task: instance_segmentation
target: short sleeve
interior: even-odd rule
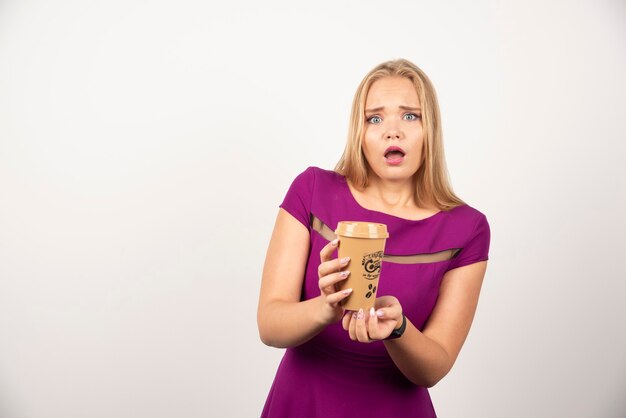
[[[310,230],[310,214],[313,191],[315,180],[314,167],[310,167],[298,175],[293,181],[283,201],[279,206],[285,210],[303,224],[306,228]]]
[[[446,270],[448,271],[460,267],[482,261],[488,260],[488,256],[490,244],[490,228],[486,217],[481,213],[472,232],[469,236],[467,241],[456,258],[454,258]]]

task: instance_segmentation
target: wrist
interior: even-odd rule
[[[404,333],[406,329],[407,322],[406,317],[403,313],[401,317],[401,318],[397,320],[398,325],[396,327],[390,334],[386,339],[387,340],[400,338]]]
[[[321,295],[315,299],[316,303],[316,308],[314,316],[314,321],[318,328],[323,328],[329,325],[334,322],[334,318],[328,315],[327,307]]]

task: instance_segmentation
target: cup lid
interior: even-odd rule
[[[360,238],[388,238],[387,226],[385,224],[365,222],[355,221],[342,221],[338,223],[335,233],[342,236]]]

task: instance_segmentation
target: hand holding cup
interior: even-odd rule
[[[346,279],[350,274],[350,270],[343,270],[350,262],[350,257],[337,258],[333,259],[332,254],[337,249],[338,243],[338,238],[327,244],[320,252],[320,256],[321,262],[318,268],[318,283],[320,290],[321,312],[321,319],[324,324],[328,324],[336,322],[340,320],[344,312],[340,302],[350,295],[352,289],[346,289],[338,290],[337,285]]]
[[[396,297],[392,296],[383,296],[376,299],[374,306],[368,312],[361,309],[358,311],[346,311],[343,318],[342,323],[343,329],[348,331],[351,340],[367,343],[374,341],[383,340],[391,334],[393,330],[399,328],[402,322],[402,306]]]

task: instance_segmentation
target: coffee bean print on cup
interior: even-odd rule
[[[377,289],[377,287],[371,284],[369,284],[368,287],[368,291],[365,296],[365,297],[369,299],[370,297],[374,295]]]

